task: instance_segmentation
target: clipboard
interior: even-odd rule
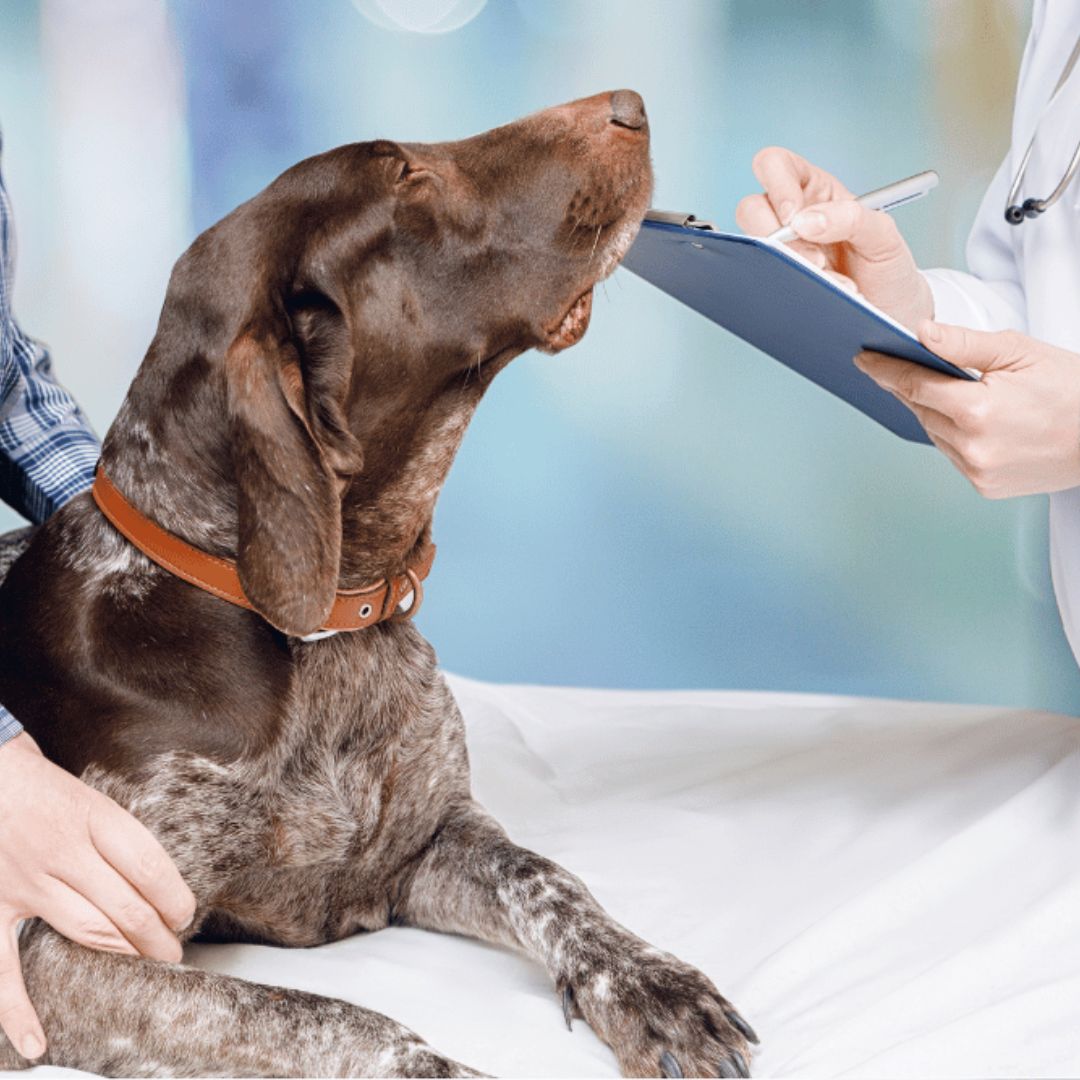
[[[651,210],[621,265],[846,402],[905,440],[927,444],[931,442],[913,413],[854,366],[853,356],[865,349],[899,357],[961,379],[974,380],[978,377],[927,350],[912,333],[862,298],[854,296],[819,273],[815,266],[785,246],[749,236],[722,232],[690,215]]]

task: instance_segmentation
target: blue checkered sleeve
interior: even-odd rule
[[[2,706],[0,706],[0,746],[22,731],[22,727],[10,712]]]
[[[0,497],[35,524],[43,521],[73,496],[90,487],[99,453],[99,441],[71,394],[55,379],[48,350],[21,330],[11,309],[14,262],[14,235],[9,198],[0,174]],[[0,705],[0,745],[22,730],[16,720]]]

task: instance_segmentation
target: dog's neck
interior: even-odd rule
[[[469,394],[443,400],[418,419],[404,416],[364,440],[365,465],[362,471],[350,479],[343,495],[341,581],[358,584],[375,576],[399,571],[409,560],[416,548],[430,539],[434,507],[480,396]]]
[[[475,384],[441,396],[420,413],[404,404],[365,407],[367,428],[360,433],[364,449],[364,468],[354,476],[342,478],[342,539],[338,589],[354,589],[402,572],[420,547],[430,539],[434,505],[485,386]],[[230,459],[224,433],[205,423],[180,424],[182,417],[157,395],[146,393],[156,383],[141,371],[104,442],[101,465],[130,502],[160,526],[211,555],[237,559],[237,504],[235,484],[220,463]]]

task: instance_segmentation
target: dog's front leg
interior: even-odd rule
[[[460,933],[522,949],[544,964],[562,995],[568,1025],[574,1015],[585,1018],[616,1055],[625,1076],[748,1076],[749,1043],[758,1041],[747,1024],[700,971],[647,944],[609,917],[578,878],[550,861],[513,844],[498,824],[474,802],[453,810],[428,849],[400,884],[394,907],[395,918],[415,926]]]
[[[113,1076],[474,1076],[481,1075],[441,1055],[405,1027],[381,1014],[341,1001],[291,989],[271,987],[197,969],[85,949],[35,921],[22,936],[23,965],[28,991],[45,1028],[49,1046],[42,1062]],[[0,1033],[0,1071],[28,1065]]]

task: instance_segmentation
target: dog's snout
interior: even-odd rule
[[[623,89],[615,91],[611,94],[611,122],[621,127],[633,130],[638,130],[644,127],[647,121],[643,99],[639,94],[631,90]]]

